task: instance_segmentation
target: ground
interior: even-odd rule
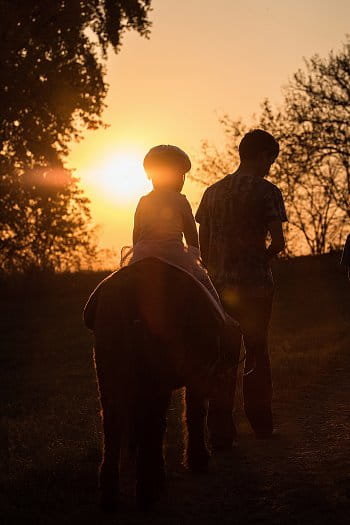
[[[183,445],[180,425],[183,392],[175,393],[169,410],[166,449],[168,468],[168,491],[151,514],[141,514],[134,510],[129,499],[125,498],[125,508],[118,517],[103,515],[97,507],[97,468],[101,451],[101,428],[94,370],[92,364],[91,337],[81,323],[81,307],[89,291],[103,275],[99,274],[82,274],[47,277],[45,282],[24,281],[12,282],[4,287],[0,302],[0,327],[3,343],[0,357],[1,403],[1,426],[0,505],[3,524],[46,524],[167,524],[171,525],[255,523],[282,524],[345,524],[350,502],[349,422],[350,378],[350,286],[336,256],[301,258],[277,263],[275,271],[277,285],[270,340],[274,379],[274,409],[277,433],[271,441],[255,441],[237,398],[237,417],[239,428],[239,444],[230,452],[212,457],[209,475],[194,476],[187,472],[181,462]]]

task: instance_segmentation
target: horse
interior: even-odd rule
[[[154,258],[147,258],[114,272],[100,284],[91,296],[84,310],[84,320],[87,327],[93,331],[94,341],[94,359],[100,399],[104,441],[103,456],[99,472],[100,504],[105,511],[114,511],[118,510],[119,466],[122,447],[126,444],[136,463],[136,498],[139,508],[148,510],[156,500],[165,484],[165,470],[163,447],[167,410],[173,390],[186,386],[186,408],[187,438],[185,458],[189,469],[198,472],[207,471],[209,454],[205,439],[206,409],[205,403],[214,378],[237,365],[242,335],[237,325],[231,323],[229,330],[200,283],[181,269]]]

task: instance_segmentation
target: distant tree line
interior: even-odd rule
[[[272,169],[271,180],[279,186],[285,198],[289,221],[287,234],[289,252],[294,254],[301,253],[321,254],[340,247],[345,235],[350,229],[350,40],[349,36],[338,53],[331,51],[326,58],[315,55],[309,60],[305,60],[304,68],[297,71],[283,92],[283,101],[280,107],[274,109],[268,99],[264,101],[259,115],[253,118],[249,127],[260,127],[272,133],[280,143],[281,153]],[[199,169],[193,178],[205,184],[213,183],[225,174],[230,173],[239,162],[237,150],[240,139],[248,129],[248,124],[227,115],[220,119],[225,137],[225,147],[218,150],[207,142],[203,143]]]
[[[101,116],[107,91],[105,79],[105,66],[108,48],[112,47],[117,52],[120,48],[123,34],[128,30],[134,30],[147,37],[150,29],[149,15],[151,0],[49,0],[0,0],[0,33],[1,37],[0,58],[1,73],[0,100],[0,199],[0,271],[25,271],[33,268],[63,270],[78,267],[81,262],[96,258],[96,247],[90,221],[89,203],[79,186],[78,181],[64,165],[69,143],[80,138],[84,129],[95,129],[102,125]]]

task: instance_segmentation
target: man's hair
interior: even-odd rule
[[[239,154],[241,160],[253,160],[257,158],[261,152],[268,152],[273,158],[277,158],[279,151],[279,145],[276,139],[269,133],[263,130],[259,129],[255,129],[250,131],[244,136],[239,145]]]

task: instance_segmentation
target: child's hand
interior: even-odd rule
[[[199,259],[200,259],[200,252],[199,248],[198,248],[194,246],[189,245],[188,247],[188,251],[194,258]]]

